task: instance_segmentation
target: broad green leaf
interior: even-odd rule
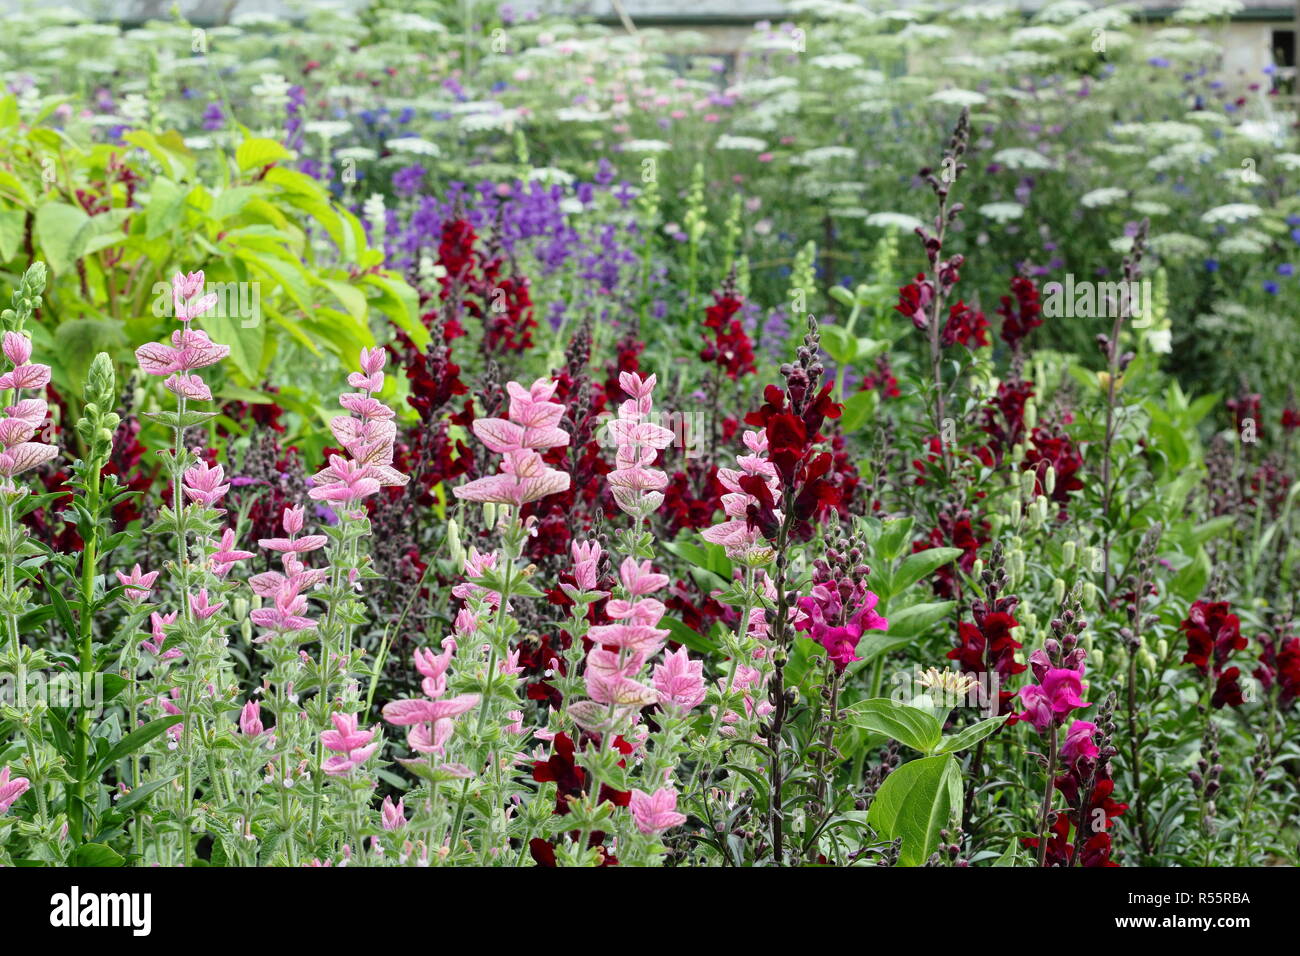
[[[874,698],[851,706],[842,712],[842,719],[850,725],[889,737],[924,754],[932,753],[942,737],[942,727],[939,720],[926,711],[885,698]]]
[[[184,721],[184,717],[167,715],[153,720],[137,728],[124,736],[104,754],[97,764],[95,775],[99,775],[117,761],[135,752],[166,731],[168,728]]]
[[[672,618],[663,618],[660,625],[671,632],[670,639],[699,653],[708,654],[718,650],[713,642],[682,622]]]
[[[901,839],[900,863],[905,866],[922,866],[933,852],[938,842],[940,830],[961,813],[960,775],[955,759],[950,755],[938,755],[908,762],[890,773],[875,796],[867,815],[868,823],[885,839]]]
[[[276,162],[292,158],[293,154],[282,145],[274,140],[261,138],[251,138],[243,141],[237,148],[235,158],[239,171],[244,172]]]
[[[27,213],[21,209],[0,209],[0,261],[7,262],[15,256],[22,243],[24,237]]]
[[[60,275],[71,269],[81,254],[77,244],[82,234],[82,228],[90,218],[84,211],[68,204],[56,201],[48,201],[37,210],[35,220],[35,235],[40,247],[40,255],[56,275]]]
[[[905,558],[893,575],[892,586],[892,594],[898,594],[923,578],[927,577],[940,567],[949,563],[962,555],[962,549],[950,547],[938,547],[915,553]]]
[[[909,516],[902,518],[889,520],[884,523],[882,532],[876,546],[876,552],[879,557],[891,561],[901,554],[910,536],[914,523],[914,517]]]
[[[877,399],[875,391],[858,391],[844,401],[844,409],[840,421],[841,427],[846,434],[852,433],[862,428],[868,422],[876,405]]]
[[[922,633],[949,615],[955,605],[955,601],[944,601],[919,604],[897,610],[892,610],[886,615],[889,622],[887,633],[890,637],[913,637]]]
[[[108,845],[96,843],[87,843],[77,847],[69,859],[69,865],[79,867],[119,867],[124,865],[125,859]]]
[[[1010,715],[1005,715],[985,719],[969,726],[955,734],[944,736],[940,742],[937,753],[954,753],[967,749],[993,733],[1005,723]]]

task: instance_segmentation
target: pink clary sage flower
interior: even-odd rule
[[[656,462],[659,450],[670,446],[675,438],[673,432],[649,420],[653,407],[652,394],[658,379],[653,374],[644,379],[637,373],[621,372],[620,385],[629,397],[620,405],[618,418],[609,422],[609,430],[616,444],[616,467],[607,477],[614,499],[622,511],[642,520],[661,506],[664,499],[662,492],[669,482],[665,473],[651,467]]]
[[[133,603],[141,603],[147,600],[151,594],[153,586],[159,576],[159,570],[146,573],[142,572],[140,565],[136,563],[132,568],[129,574],[125,574],[121,571],[114,572],[125,591],[125,599]]]
[[[245,737],[254,738],[258,737],[264,733],[264,727],[260,718],[260,702],[249,700],[242,708],[239,719],[239,727],[241,732]]]
[[[137,364],[147,374],[164,378],[164,386],[183,400],[210,401],[212,397],[209,387],[200,376],[193,374],[199,369],[213,365],[229,355],[231,347],[213,342],[206,332],[190,327],[191,322],[214,307],[218,302],[216,294],[201,295],[205,285],[203,271],[186,274],[177,273],[173,280],[173,314],[183,325],[170,336],[170,343],[147,343],[136,350]]]
[[[400,487],[408,484],[409,478],[392,467],[396,429],[393,411],[370,394],[383,388],[386,353],[379,347],[360,350],[360,372],[349,373],[348,384],[362,391],[340,395],[340,404],[352,414],[331,419],[330,429],[349,456],[331,455],[326,467],[313,476],[309,495],[313,500],[326,502],[350,512],[357,510],[364,499],[375,494],[383,487]]]
[[[379,747],[379,741],[372,742],[377,729],[360,730],[356,715],[337,713],[330,714],[335,729],[322,732],[320,741],[329,750],[337,754],[324,762],[322,768],[326,774],[333,776],[347,776],[355,768],[365,763]]]
[[[508,419],[491,418],[475,420],[472,427],[475,433],[490,450],[503,456],[498,474],[476,479],[453,489],[454,495],[462,500],[518,506],[569,489],[570,475],[547,466],[538,451],[569,444],[569,435],[557,426],[565,411],[565,405],[549,401],[558,384],[541,377],[527,389],[515,381],[507,384],[509,398]]]
[[[32,440],[46,421],[48,407],[43,399],[22,399],[21,390],[44,388],[50,381],[50,366],[30,363],[31,343],[25,332],[7,331],[3,337],[3,350],[6,358],[14,367],[0,376],[0,391],[14,391],[14,403],[4,408],[4,417],[0,419],[0,476],[9,479],[44,464],[58,455],[58,446]]]
[[[678,793],[673,788],[660,788],[650,795],[638,789],[632,789],[629,804],[629,809],[637,829],[643,834],[654,835],[686,822],[687,817],[676,809]]]
[[[4,766],[0,771],[0,814],[7,813],[14,803],[29,789],[30,783],[26,778],[18,777],[11,779],[9,766]]]
[[[442,641],[442,654],[436,654],[429,648],[416,649],[414,656],[416,668],[423,677],[421,688],[426,697],[393,701],[385,705],[382,712],[385,720],[390,724],[408,727],[406,742],[415,753],[445,757],[447,743],[456,728],[453,720],[480,704],[480,695],[471,693],[443,699],[448,687],[446,676],[457,646],[454,638],[448,637]],[[459,775],[459,766],[445,765],[439,769],[448,769]]]
[[[770,561],[774,552],[755,524],[751,524],[748,517],[750,507],[758,508],[761,504],[757,498],[745,491],[741,484],[741,479],[752,476],[762,478],[775,502],[781,499],[780,482],[775,465],[766,457],[768,448],[766,434],[761,431],[744,431],[742,438],[749,453],[736,456],[739,469],[719,468],[717,474],[719,483],[728,490],[720,498],[726,518],[718,524],[702,531],[704,540],[722,545],[728,557],[746,564],[757,565]],[[778,509],[773,511],[778,521],[782,519],[782,512]]]

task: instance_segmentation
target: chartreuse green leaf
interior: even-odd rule
[[[948,826],[951,820],[960,816],[962,799],[958,764],[950,753],[915,760],[902,765],[887,777],[877,793],[868,811],[867,822],[884,840],[902,839],[899,863],[905,866],[923,865],[937,846],[940,830]]]
[[[874,698],[854,705],[842,712],[842,717],[849,725],[884,735],[924,754],[932,754],[942,738],[942,726],[938,719],[926,711],[885,698]]]

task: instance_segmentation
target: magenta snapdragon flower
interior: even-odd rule
[[[1054,666],[1046,650],[1038,649],[1031,655],[1030,662],[1037,684],[1026,685],[1018,692],[1024,708],[1015,718],[1032,724],[1039,733],[1046,734],[1050,729],[1062,726],[1072,711],[1091,706],[1082,699],[1084,670],[1083,654],[1081,650],[1070,653],[1060,667]]]
[[[873,592],[865,590],[859,595],[852,596],[849,608],[845,608],[838,588],[822,584],[813,587],[811,595],[799,598],[797,605],[804,616],[795,622],[795,630],[810,631],[812,638],[824,648],[837,670],[842,673],[850,663],[858,660],[856,649],[864,633],[869,630],[887,630],[888,621],[874,612],[879,599]]]

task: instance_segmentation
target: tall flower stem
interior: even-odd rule
[[[1044,867],[1047,849],[1047,829],[1052,807],[1055,784],[1055,778],[1058,749],[1058,729],[1053,725],[1049,730],[1049,746],[1045,769],[1046,779],[1039,818],[1037,866]]]

